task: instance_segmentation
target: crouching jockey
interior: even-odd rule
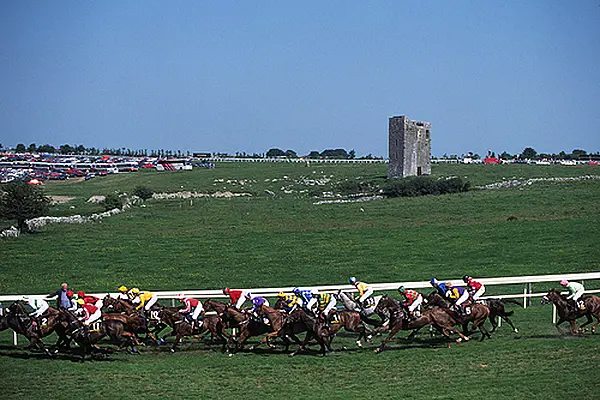
[[[430,281],[431,286],[435,288],[438,294],[444,298],[446,297],[447,289],[446,284],[443,282],[438,281],[436,277],[433,277]]]
[[[230,305],[234,307],[237,310],[241,310],[241,309],[246,299],[247,290],[231,289],[227,287],[222,290],[225,295],[229,296],[230,300]]]
[[[79,291],[77,294],[78,299],[83,299],[85,303],[95,305],[98,309],[102,309],[103,305],[103,300],[94,296],[88,295],[86,295],[83,291]]]
[[[421,306],[423,299],[422,295],[418,292],[414,290],[410,289],[405,289],[403,285],[398,288],[399,293],[403,296],[405,300],[403,304],[408,310],[410,319],[418,319],[421,315]]]
[[[316,293],[317,302],[317,306],[318,316],[324,320],[330,322],[337,323],[338,319],[336,313],[335,314],[336,298],[332,294],[326,293]]]
[[[190,322],[193,330],[194,330],[199,317],[204,311],[202,304],[197,299],[191,298],[186,298],[184,294],[178,294],[178,300],[185,305],[186,308],[179,310],[179,313],[183,313],[188,321]]]
[[[130,289],[123,285],[118,288],[119,293],[117,297],[119,299],[130,301],[132,301],[133,297],[134,297],[132,293],[131,295]]]
[[[39,298],[35,298],[23,297],[23,301],[30,306],[34,311],[29,314],[33,319],[34,323],[41,326],[39,322],[39,318],[43,316],[43,314],[47,311],[49,307],[48,303],[44,300]]]
[[[293,288],[293,292],[297,297],[300,301],[300,305],[306,312],[313,313],[312,308],[316,305],[317,299],[313,296],[313,292],[308,289],[301,289],[297,287]]]
[[[464,314],[465,312],[464,308],[462,304],[469,298],[469,293],[463,288],[459,286],[454,287],[451,282],[446,282],[445,286],[447,289],[446,296],[449,300],[453,302],[453,306],[459,313]]]
[[[577,282],[570,282],[564,278],[559,284],[569,291],[569,295],[566,299],[572,301],[571,305],[573,311],[577,311],[577,309],[581,310],[585,310],[585,306],[583,300],[581,299],[585,291],[584,286]]]
[[[298,306],[302,307],[302,301],[294,294],[287,294],[282,291],[278,293],[278,298],[280,298],[283,303],[282,309],[288,313],[288,314],[294,311]]]
[[[81,307],[84,312],[84,316],[82,317],[84,326],[89,326],[93,323],[101,318],[101,310],[97,307],[90,303],[86,303],[82,298],[78,298],[77,302]]]
[[[365,306],[365,302],[373,293],[373,289],[367,284],[363,282],[357,281],[356,277],[350,277],[349,281],[358,291],[359,298],[356,301],[364,312]]]
[[[257,309],[263,305],[269,307],[270,305],[267,299],[261,296],[253,296],[249,291],[245,296],[247,300],[250,300],[253,306],[250,312],[252,316],[260,320],[260,318],[257,313]],[[263,317],[263,322],[268,325],[270,323],[269,319],[265,317],[264,319]]]
[[[485,293],[485,287],[481,282],[475,281],[471,276],[465,275],[462,280],[467,284],[467,290],[469,294],[473,301],[473,302],[477,302],[481,296]]]

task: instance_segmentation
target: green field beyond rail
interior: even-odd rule
[[[385,199],[359,203],[316,205],[314,196],[335,191],[346,182],[366,181],[384,182],[386,165],[220,164],[213,170],[119,174],[89,181],[48,183],[46,194],[71,198],[51,209],[54,216],[103,212],[102,206],[86,202],[91,196],[131,190],[141,184],[160,192],[194,191],[203,193],[228,192],[252,194],[244,197],[153,200],[95,224],[45,226],[38,233],[0,241],[0,294],[49,293],[65,280],[74,288],[92,292],[113,291],[122,284],[150,290],[213,289],[223,287],[271,287],[346,283],[350,275],[370,283],[458,278],[466,273],[479,277],[595,272],[600,270],[600,179],[536,182],[522,186],[435,197]],[[402,398],[415,399],[481,397],[488,399],[600,398],[600,383],[596,377],[600,359],[600,335],[573,338],[559,334],[551,324],[551,307],[536,306],[524,310],[511,305],[520,333],[516,335],[503,325],[491,340],[450,346],[424,335],[410,343],[399,334],[389,350],[377,355],[371,350],[383,340],[356,351],[352,335],[342,335],[332,343],[337,352],[325,358],[305,354],[292,359],[279,352],[242,353],[230,358],[203,343],[187,339],[179,353],[171,355],[166,348],[144,348],[141,356],[114,354],[108,360],[78,364],[66,359],[50,360],[21,348],[12,347],[12,332],[0,332],[0,362],[3,398],[131,397],[180,398],[239,396],[249,399],[301,396],[317,398]],[[493,166],[433,165],[434,177],[461,176],[477,186],[510,180],[600,175],[599,168],[591,166]],[[522,292],[522,287],[488,288],[491,293]],[[586,287],[599,288],[598,282],[586,282]],[[539,292],[553,285],[536,285]]]

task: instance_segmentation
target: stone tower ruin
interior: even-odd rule
[[[389,159],[388,178],[401,178],[409,176],[426,175],[431,174],[431,155],[430,138],[431,124],[428,122],[422,122],[410,120],[405,116],[395,116],[389,118]]]

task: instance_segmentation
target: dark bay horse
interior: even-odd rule
[[[29,341],[31,346],[43,350],[46,354],[51,355],[42,341],[42,337],[47,336],[54,332],[57,332],[58,340],[56,344],[57,350],[64,343],[69,343],[65,333],[65,326],[61,323],[59,310],[50,307],[40,319],[39,323],[27,312],[23,301],[18,300],[11,304],[5,311],[4,321],[0,330],[4,330],[10,328],[18,334],[25,336]]]
[[[423,311],[421,317],[414,320],[409,320],[406,312],[403,307],[391,298],[384,294],[377,306],[379,312],[386,310],[390,316],[390,332],[381,345],[375,351],[379,354],[394,335],[401,330],[414,330],[419,329],[427,325],[432,325],[441,332],[445,337],[450,338],[449,334],[453,332],[460,336],[457,342],[470,340],[452,326],[458,324],[447,309],[437,308],[428,309]]]
[[[490,298],[482,301],[482,304],[486,305],[490,309],[489,320],[492,326],[492,330],[489,332],[493,332],[498,328],[498,324],[495,317],[499,317],[511,326],[514,332],[514,333],[518,333],[518,330],[509,317],[513,315],[515,311],[506,311],[505,308],[506,303],[510,303],[518,305],[523,307],[522,303],[516,300],[512,299],[506,299]]]
[[[163,343],[166,338],[170,336],[176,336],[175,341],[170,351],[175,353],[177,346],[183,338],[195,335],[200,335],[206,332],[211,332],[212,336],[223,343],[223,351],[225,351],[227,341],[223,335],[229,337],[228,333],[224,331],[224,327],[221,318],[217,316],[213,316],[209,315],[204,317],[197,326],[193,330],[191,324],[178,309],[164,308],[159,312],[159,318],[173,330],[161,338],[158,343]]]
[[[591,328],[591,332],[594,333],[596,328],[600,322],[600,297],[592,295],[584,296],[582,298],[585,306],[585,310],[573,310],[565,297],[552,288],[546,295],[542,297],[542,304],[551,303],[555,305],[558,313],[559,319],[555,325],[556,328],[560,331],[559,325],[567,321],[570,323],[571,331],[572,334],[583,333],[583,328],[594,321],[592,317],[595,317],[597,321]],[[582,317],[585,316],[587,320],[577,330],[576,325],[576,319]]]
[[[333,351],[330,345],[331,339],[331,335],[329,327],[325,322],[309,314],[302,309],[296,309],[285,318],[283,327],[279,331],[278,336],[284,338],[292,337],[297,342],[296,334],[302,332],[306,331],[307,333],[305,338],[298,349],[290,354],[290,356],[295,356],[304,349],[310,340],[314,338],[320,346],[322,355],[325,356],[327,351],[331,352]],[[289,345],[289,340],[286,344],[286,350]]]
[[[478,327],[482,335],[480,340],[484,340],[486,337],[491,338],[490,334],[487,330],[484,325],[490,314],[490,310],[487,306],[477,303],[468,305],[464,307],[470,307],[469,313],[465,314],[460,314],[450,308],[450,303],[436,292],[434,292],[426,297],[428,307],[429,306],[438,307],[449,310],[448,312],[457,322],[463,326],[463,333],[469,335],[475,332]],[[470,331],[468,328],[468,323],[472,321],[472,327]]]
[[[86,356],[98,352],[94,347],[103,337],[108,336],[112,344],[117,345],[120,350],[129,344],[132,353],[138,353],[134,341],[134,335],[126,330],[126,324],[119,319],[100,320],[98,325],[93,323],[91,327],[85,326],[72,312],[61,310],[61,318],[66,324],[66,332],[81,347],[81,362],[85,361]]]
[[[359,333],[356,343],[357,347],[362,347],[361,339],[364,338],[369,342],[371,338],[371,335],[367,333],[367,328],[362,320],[359,312],[346,310],[343,310],[336,313],[339,322],[330,324],[330,328],[329,330],[332,341],[335,336],[343,327],[345,331]]]

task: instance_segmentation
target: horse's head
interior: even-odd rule
[[[13,314],[19,315],[20,314],[24,314],[26,313],[25,306],[25,302],[22,300],[15,300],[7,309],[7,311]]]
[[[273,307],[274,309],[279,310],[284,308],[285,304],[285,302],[283,298],[279,297],[278,298]]]
[[[388,295],[383,295],[380,300],[377,304],[374,312],[377,314],[383,313],[389,306],[390,304],[390,300],[391,300]]]
[[[554,288],[550,288],[552,289],[549,289],[548,293],[541,298],[541,303],[543,304],[554,303],[560,300],[561,296],[559,292],[557,292]]]

